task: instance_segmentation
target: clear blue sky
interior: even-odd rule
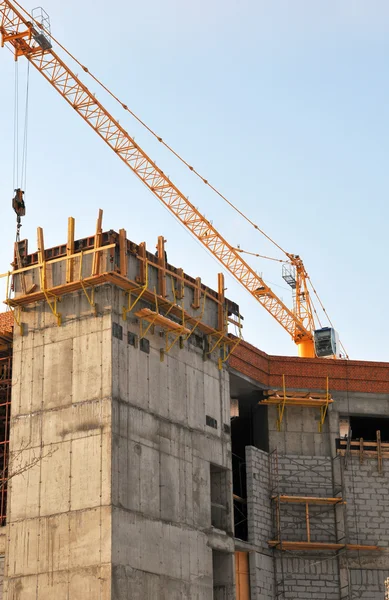
[[[387,67],[389,55],[389,3],[384,0],[326,0],[308,1],[217,0],[125,2],[121,0],[85,2],[45,0],[44,7],[51,16],[53,34],[149,124],[288,251],[300,255],[352,359],[388,360],[387,265],[389,112]],[[215,288],[219,266],[180,226],[36,71],[31,72],[28,174],[26,196],[28,214],[21,232],[30,239],[30,251],[36,248],[36,226],[44,227],[46,247],[65,242],[68,215],[76,218],[78,238],[93,233],[98,207],[104,208],[104,229],[126,227],[129,238],[136,242],[145,240],[152,249],[160,233],[168,239],[168,261]],[[255,252],[275,255],[269,245],[166,153],[116,105],[106,99],[95,83],[84,80],[149,154],[231,242]],[[0,190],[1,224],[0,272],[6,270],[12,257],[15,217],[12,209],[14,66],[12,55],[5,49],[0,50]],[[244,338],[269,353],[294,355],[296,350],[287,333],[229,276],[227,295],[239,303],[245,319]],[[292,294],[281,278],[280,265],[252,259],[253,265],[289,305]],[[20,61],[20,86],[25,80],[25,64]],[[24,0],[25,9],[32,10],[35,2]]]

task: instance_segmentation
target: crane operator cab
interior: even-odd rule
[[[340,358],[340,349],[338,333],[333,328],[329,327],[325,327],[314,331],[314,339],[315,353],[318,358],[333,358],[331,357]]]

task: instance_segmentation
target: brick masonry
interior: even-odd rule
[[[389,393],[389,363],[361,361],[316,359],[305,359],[297,357],[286,357],[269,355],[246,342],[240,342],[230,359],[230,367],[265,386],[274,387],[280,387],[283,373],[286,377],[288,387],[298,389],[304,389],[325,390],[327,375],[330,381],[331,390],[370,393]]]

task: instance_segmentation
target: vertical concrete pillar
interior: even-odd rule
[[[91,316],[89,305],[81,294],[64,297],[62,304],[63,325],[59,328],[46,303],[29,307],[23,313],[25,336],[15,333],[10,452],[8,515],[4,589],[4,600],[45,600],[51,598],[58,600],[109,600],[111,584],[111,362],[111,315],[107,313],[97,317]]]

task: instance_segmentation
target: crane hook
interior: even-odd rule
[[[18,188],[14,190],[15,194],[12,200],[12,206],[17,216],[17,224],[16,237],[16,241],[19,241],[20,239],[21,217],[25,216],[26,212],[25,204],[24,199],[24,191]]]

